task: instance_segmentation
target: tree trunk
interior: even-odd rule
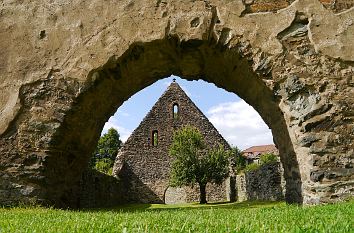
[[[207,203],[206,196],[206,184],[199,184],[200,192],[200,204],[205,204]]]

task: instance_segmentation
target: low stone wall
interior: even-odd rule
[[[220,185],[210,184],[207,185],[207,198],[208,202],[222,201],[220,200],[230,201],[230,194],[236,191],[237,201],[256,200],[284,200],[284,181],[282,178],[282,170],[279,163],[262,165],[258,170],[244,173],[236,176],[236,187],[230,189],[230,183],[235,183],[228,179]],[[115,177],[104,174],[94,170],[88,170],[83,173],[81,180],[66,194],[72,207],[80,208],[109,207],[130,202],[124,187],[124,183]],[[196,185],[195,187],[169,188],[165,190],[164,201],[167,204],[199,202],[199,190]]]
[[[284,200],[284,182],[282,178],[282,171],[281,167],[279,163],[274,163],[272,164],[268,164],[261,166],[258,170],[247,172],[236,176],[236,180],[237,192],[238,201],[255,200]]]
[[[88,170],[83,173],[80,181],[77,183],[67,195],[71,203],[71,206],[78,208],[85,208],[106,207],[110,207],[125,203],[126,201],[124,197],[122,182],[121,182],[116,178],[94,170]]]
[[[200,201],[200,196],[199,185],[192,186],[194,187],[189,186],[179,187],[168,187],[165,192],[164,199],[164,204],[168,204],[189,203],[198,202]],[[224,182],[220,185],[208,183],[206,187],[206,196],[207,202],[216,202],[227,201],[229,200],[226,187],[228,183]]]

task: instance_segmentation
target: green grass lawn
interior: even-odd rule
[[[127,205],[112,209],[96,209],[76,211],[62,210],[38,207],[24,208],[0,208],[0,232],[117,232],[242,232],[354,232],[354,201],[331,205],[327,205],[308,207],[291,206],[280,202],[254,202],[214,204],[201,205],[197,204],[179,205]]]

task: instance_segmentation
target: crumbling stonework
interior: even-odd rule
[[[242,0],[245,6],[245,10],[241,13],[244,14],[254,13],[261,12],[276,12],[291,5],[296,0]],[[336,13],[344,11],[354,6],[354,2],[351,0],[319,0],[319,2],[323,4],[327,9],[331,9],[332,10]]]
[[[187,79],[203,79],[238,95],[255,108],[272,130],[275,142],[279,149],[286,179],[286,198],[287,202],[310,203],[336,202],[353,195],[354,174],[353,169],[354,147],[354,38],[354,11],[351,2],[319,0],[302,0],[290,1],[280,7],[265,3],[278,1],[205,0],[201,1],[176,0],[164,1],[123,0],[119,2],[94,0],[86,1],[40,1],[16,1],[0,3],[0,130],[0,204],[34,201],[62,206],[68,206],[66,194],[81,177],[105,123],[121,104],[136,92],[164,77],[174,74]],[[264,9],[255,14],[252,10],[252,2],[259,3],[258,9]]]
[[[190,99],[177,83],[173,82],[159,99],[137,128],[127,140],[119,151],[113,170],[113,174],[118,177],[124,184],[125,195],[129,202],[154,203],[165,203],[166,197],[170,203],[183,202],[195,202],[199,200],[199,191],[198,187],[184,187],[181,189],[175,189],[169,186],[169,176],[171,168],[171,163],[173,159],[169,154],[169,149],[172,143],[174,132],[184,126],[190,125],[199,129],[203,136],[208,147],[216,147],[221,145],[227,150],[231,149],[228,144],[204,115]],[[207,201],[225,201],[227,198],[225,184],[219,185],[213,185],[207,186]]]
[[[165,192],[164,197],[164,204],[172,204],[191,203],[200,201],[200,193],[198,185],[192,187],[188,186],[180,187],[168,187]],[[228,182],[224,182],[220,185],[208,183],[206,187],[206,198],[208,202],[215,202],[230,201],[230,197],[228,193]]]
[[[278,201],[284,199],[283,189],[286,188],[282,182],[282,172],[281,167],[279,163],[274,163],[272,164],[267,164],[263,165],[258,169],[254,171],[250,171],[240,174],[236,176],[237,192],[237,201],[256,200],[267,200]]]
[[[76,209],[85,208],[110,207],[126,203],[124,190],[122,182],[114,177],[97,171],[98,170],[88,169],[83,172],[81,179],[75,184],[72,187],[70,191],[66,193],[67,203],[73,208],[78,208]]]

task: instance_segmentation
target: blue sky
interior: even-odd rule
[[[158,99],[163,93],[175,77],[177,82],[192,100],[208,118],[228,142],[232,145],[244,149],[254,145],[269,144],[273,144],[272,134],[261,118],[255,110],[236,95],[228,92],[223,89],[217,87],[213,84],[202,81],[188,81],[172,75],[171,77],[160,80],[148,87],[138,92],[125,102],[109,120],[101,133],[105,133],[111,127],[116,128],[120,134],[123,141],[125,141],[131,133],[139,124]]]

